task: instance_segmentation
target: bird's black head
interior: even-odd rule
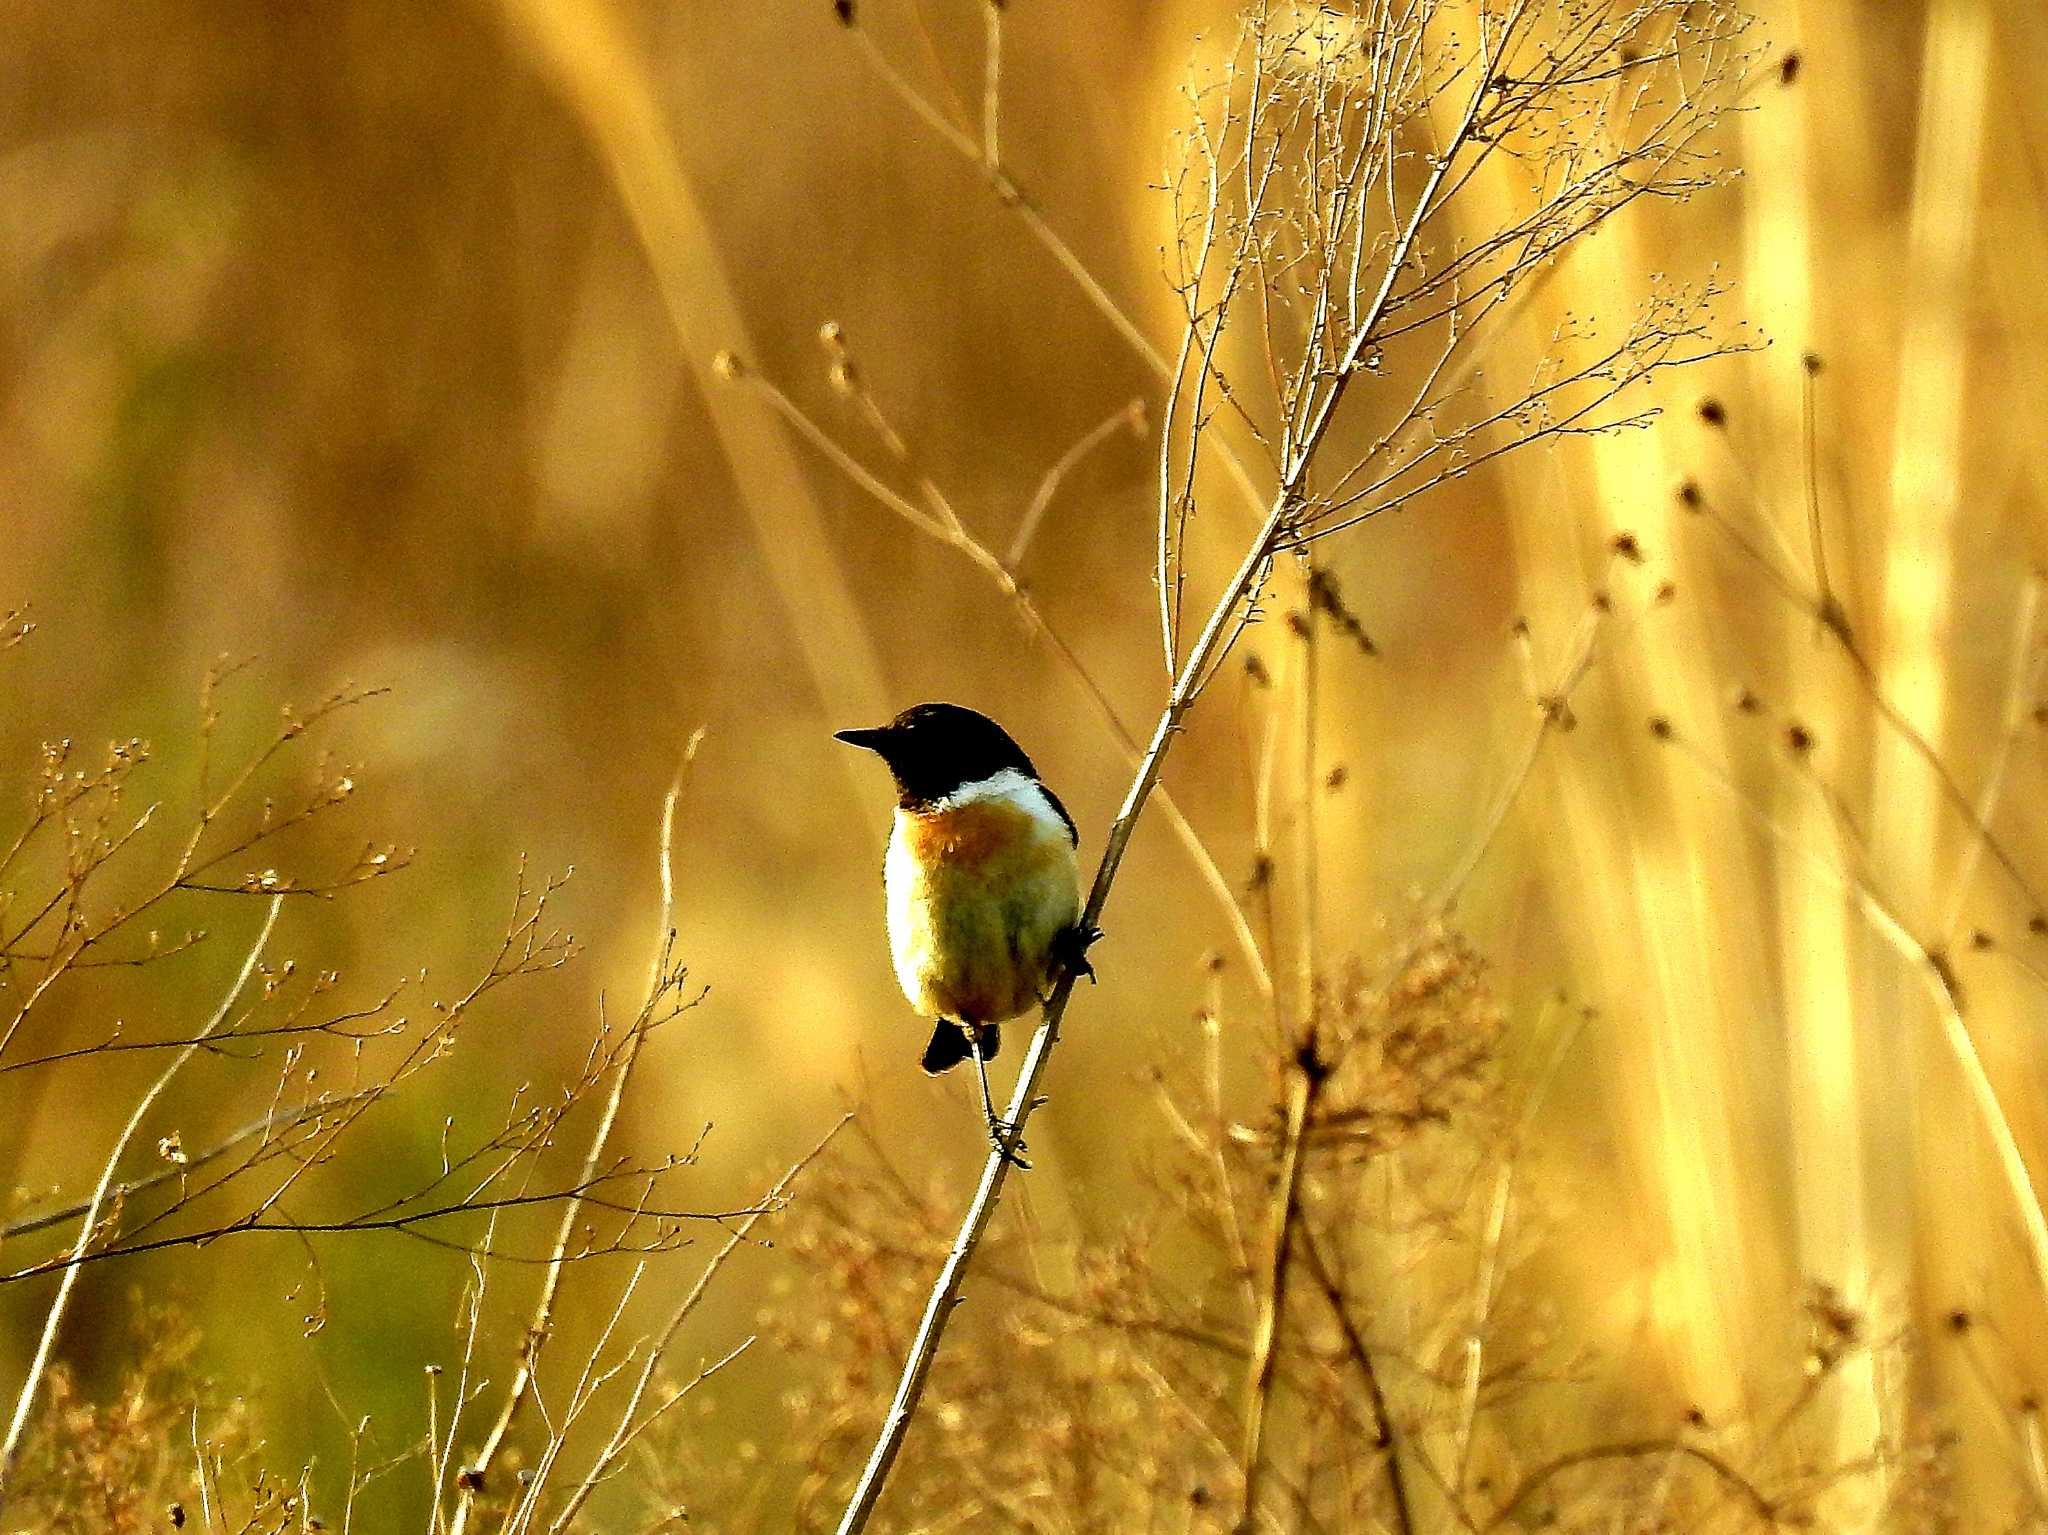
[[[1009,767],[1035,779],[1035,770],[1029,758],[997,722],[971,709],[947,703],[924,703],[902,712],[885,727],[837,731],[834,738],[879,753],[890,768],[906,807],[942,800],[964,784],[982,781]]]

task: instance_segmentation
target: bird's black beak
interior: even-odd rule
[[[834,733],[834,739],[861,748],[878,752],[883,751],[885,744],[891,737],[891,733],[886,727],[842,730]]]

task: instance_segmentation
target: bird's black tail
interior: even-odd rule
[[[938,1019],[921,1061],[925,1073],[937,1075],[971,1059],[967,1027],[951,1019]],[[1000,1050],[1000,1025],[990,1023],[977,1026],[974,1038],[984,1061],[994,1059]]]

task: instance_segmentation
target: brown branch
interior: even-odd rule
[[[1321,1288],[1345,1342],[1347,1353],[1358,1369],[1373,1414],[1376,1434],[1375,1445],[1382,1459],[1394,1513],[1394,1528],[1398,1535],[1414,1535],[1415,1528],[1401,1460],[1401,1447],[1370,1349],[1356,1329],[1341,1287],[1323,1255],[1314,1231],[1304,1230],[1300,1239],[1312,1275]]]
[[[1288,1072],[1288,1094],[1279,1168],[1274,1187],[1271,1246],[1266,1293],[1255,1324],[1246,1378],[1241,1448],[1242,1504],[1235,1528],[1239,1535],[1251,1535],[1255,1522],[1259,1476],[1262,1468],[1265,1418],[1277,1367],[1277,1345],[1287,1297],[1292,1237],[1299,1213],[1302,1152],[1308,1122],[1329,1071],[1318,1054],[1311,1020],[1308,1034]]]

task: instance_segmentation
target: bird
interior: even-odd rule
[[[883,727],[835,731],[835,739],[878,754],[891,772],[898,795],[883,868],[888,936],[896,978],[910,1005],[935,1022],[920,1064],[935,1076],[971,1059],[976,1064],[987,1127],[997,1150],[1024,1167],[1012,1127],[996,1115],[986,1067],[1001,1048],[1001,1024],[1046,1001],[1062,972],[1095,978],[1086,950],[1101,934],[1083,921],[1075,822],[1013,738],[992,718],[965,706],[933,701],[904,710]]]

